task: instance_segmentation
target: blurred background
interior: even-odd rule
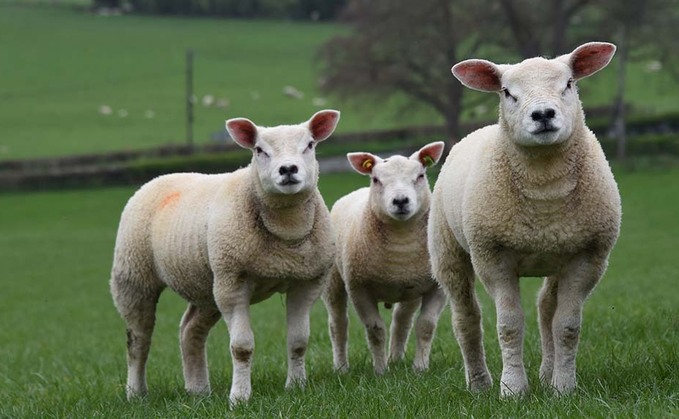
[[[672,156],[679,154],[676,132],[679,128],[679,0],[500,0],[418,0],[64,0],[0,0],[0,75],[0,188],[21,189],[68,185],[141,182],[160,173],[179,170],[224,171],[247,162],[249,156],[231,143],[222,125],[225,119],[242,116],[266,126],[303,121],[318,109],[335,108],[344,111],[334,146],[323,152],[337,156],[360,145],[371,152],[410,148],[429,140],[445,139],[451,144],[477,127],[497,118],[497,98],[465,89],[450,73],[451,65],[473,56],[503,63],[539,55],[552,57],[567,53],[585,41],[611,41],[619,47],[614,60],[604,72],[578,83],[590,127],[598,134],[609,157],[623,162],[627,157]]]

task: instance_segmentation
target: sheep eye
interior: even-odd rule
[[[308,151],[309,150],[313,149],[314,144],[313,142],[309,142],[308,146],[307,147]]]
[[[257,146],[256,148],[255,146],[255,151],[257,155],[261,155],[268,156],[268,155],[266,152],[265,153],[261,147]]]
[[[379,184],[381,183],[379,179],[376,177],[372,177],[371,179],[373,184]]]
[[[517,101],[516,97],[515,97],[511,94],[507,88],[502,88],[502,92],[504,93],[505,98],[511,98],[515,101]]]
[[[425,176],[423,173],[421,174],[419,174],[416,179],[416,182],[419,181],[423,180]]]
[[[572,88],[573,83],[573,79],[569,79],[567,82],[566,87],[564,91],[564,93],[570,89]]]

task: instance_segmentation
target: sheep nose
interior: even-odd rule
[[[409,198],[407,197],[403,197],[405,198],[395,198],[392,200],[392,204],[400,209],[404,208],[409,202]]]
[[[279,174],[282,175],[287,175],[294,174],[298,173],[298,166],[293,164],[294,165],[286,165],[280,166],[279,170]]]
[[[554,118],[556,114],[555,110],[552,108],[547,108],[543,110],[542,111],[538,110],[532,112],[530,116],[531,116],[532,120],[538,122],[545,122],[549,120]]]

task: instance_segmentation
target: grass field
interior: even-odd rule
[[[411,105],[408,112],[394,116],[397,99],[387,103],[371,102],[369,108],[357,108],[330,98],[325,105],[314,105],[313,100],[318,94],[319,65],[316,50],[326,39],[347,30],[337,25],[274,21],[247,21],[129,16],[103,17],[66,7],[49,7],[50,0],[20,1],[2,0],[0,4],[0,75],[0,160],[140,148],[185,141],[184,86],[185,50],[190,47],[195,50],[195,92],[199,100],[206,94],[228,99],[231,105],[226,109],[196,105],[195,138],[196,143],[209,143],[211,134],[221,130],[226,117],[245,116],[264,126],[303,121],[321,107],[333,107],[344,111],[338,131],[344,132],[427,123],[442,123],[441,117]],[[649,114],[679,110],[676,94],[677,83],[664,72],[650,73],[645,70],[646,61],[630,66],[628,96],[638,112]],[[613,98],[615,73],[612,67],[594,77],[579,83],[586,106],[606,105]],[[301,101],[286,97],[281,93],[285,85],[292,85],[306,94]],[[110,106],[113,114],[105,117],[97,112],[101,105]],[[487,114],[491,120],[495,114],[492,104]],[[43,4],[30,9],[26,4]],[[153,118],[147,118],[147,111],[153,111]],[[118,116],[124,109],[126,117]]]
[[[284,301],[279,295],[253,307],[252,314],[257,349],[253,369],[253,396],[251,402],[230,412],[227,403],[231,372],[226,328],[221,322],[212,332],[208,345],[213,395],[201,399],[184,394],[176,329],[186,304],[169,291],[162,296],[148,369],[150,395],[145,400],[128,403],[125,399],[125,327],[113,306],[108,289],[108,277],[118,217],[133,188],[0,195],[0,360],[0,417],[22,418],[79,417],[143,418],[196,417],[350,417],[676,417],[679,413],[679,262],[676,255],[679,196],[679,170],[654,172],[617,173],[624,209],[622,233],[605,277],[587,304],[578,361],[579,385],[574,395],[558,399],[538,386],[539,342],[534,301],[540,280],[524,279],[523,294],[527,325],[525,356],[533,393],[521,400],[499,401],[497,380],[502,366],[494,326],[494,311],[485,293],[481,291],[489,366],[496,380],[493,392],[474,396],[465,390],[461,355],[452,335],[448,309],[442,316],[433,349],[431,371],[418,377],[410,369],[414,347],[409,347],[408,362],[394,367],[383,377],[375,378],[359,321],[352,316],[350,347],[351,372],[343,377],[333,373],[325,310],[319,301],[312,312],[312,333],[307,362],[310,381],[307,390],[284,391],[286,371]],[[366,182],[365,178],[354,174],[323,176],[320,186],[328,202]]]

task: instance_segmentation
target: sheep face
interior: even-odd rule
[[[582,123],[581,106],[576,87],[575,82],[604,68],[610,61],[615,51],[615,45],[607,43],[593,42],[582,45],[571,53],[552,59],[532,58],[515,65],[498,65],[485,60],[467,60],[455,65],[452,70],[453,74],[465,85],[473,89],[489,92],[498,92],[500,96],[500,124],[507,133],[509,139],[519,146],[543,146],[563,143],[568,140],[577,124]]]
[[[247,118],[237,118],[226,121],[226,127],[233,140],[242,147],[252,150],[253,156],[251,165],[257,173],[262,190],[266,193],[290,195],[316,188],[318,173],[318,164],[315,157],[315,148],[318,143],[328,138],[334,130],[339,120],[339,112],[332,110],[318,111],[309,121],[298,125],[270,127],[258,127]]]
[[[405,221],[420,213],[428,208],[430,190],[425,171],[427,167],[434,165],[438,162],[442,154],[444,146],[444,142],[436,142],[423,147],[409,157],[395,156],[383,159],[370,153],[349,153],[347,157],[354,170],[360,173],[371,177],[370,196],[370,205],[373,212],[383,219],[392,219],[398,221]]]

